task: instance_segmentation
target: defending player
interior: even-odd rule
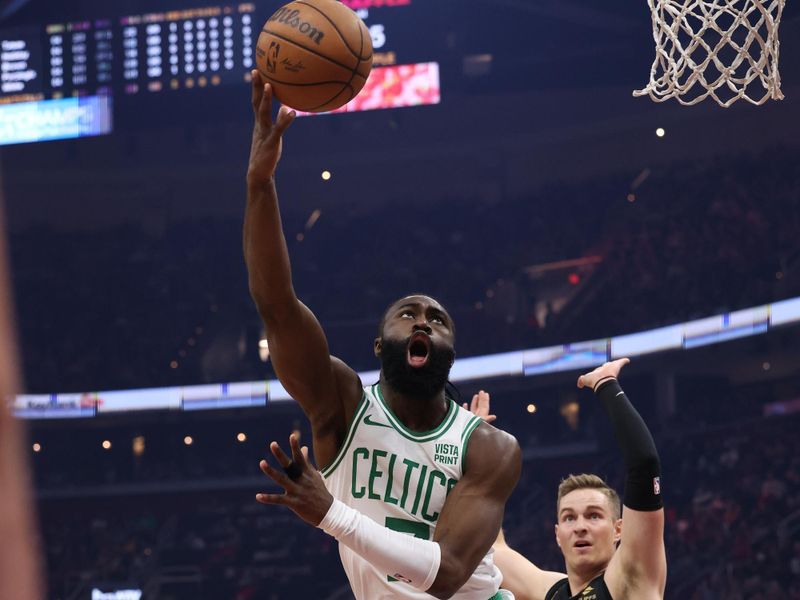
[[[630,360],[620,359],[603,365],[578,379],[578,388],[592,388],[608,414],[627,469],[623,510],[617,493],[596,475],[572,475],[563,480],[558,489],[556,539],[565,559],[567,574],[543,571],[507,545],[501,533],[495,544],[495,561],[503,574],[503,587],[513,592],[518,600],[658,600],[664,596],[667,569],[664,542],[664,513],[660,489],[660,462],[652,437],[641,417],[628,400],[617,381],[620,370]]]

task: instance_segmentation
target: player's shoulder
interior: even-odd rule
[[[481,421],[472,434],[470,443],[479,445],[487,451],[501,452],[507,454],[521,453],[519,444],[516,438],[511,434],[495,427],[489,423]]]
[[[566,576],[562,576],[548,589],[544,597],[544,600],[568,600],[570,596],[569,580]]]
[[[606,582],[607,571],[600,575],[590,582],[590,583],[585,590],[592,588],[592,590],[596,595],[597,600],[613,600],[612,596]]]
[[[466,449],[465,464],[465,472],[474,472],[484,474],[490,473],[503,478],[511,478],[516,484],[521,468],[521,451],[519,443],[514,436],[491,425],[482,421],[472,433]]]

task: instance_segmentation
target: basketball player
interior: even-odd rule
[[[664,595],[667,568],[663,535],[664,514],[660,490],[660,462],[652,437],[640,416],[628,400],[617,381],[619,372],[630,360],[620,359],[603,365],[578,379],[578,388],[592,388],[608,413],[627,468],[624,504],[622,511],[618,494],[596,475],[572,475],[563,480],[558,488],[557,507],[556,541],[565,558],[567,574],[543,571],[506,545],[502,532],[495,544],[495,561],[503,574],[503,587],[513,592],[517,600],[661,600]]]
[[[382,365],[378,384],[364,387],[357,374],[343,362],[330,356],[325,335],[313,313],[294,295],[286,243],[282,231],[275,184],[275,170],[281,154],[281,138],[296,114],[282,106],[274,123],[271,115],[272,93],[254,70],[252,100],[256,117],[248,173],[248,195],[243,236],[251,295],[264,322],[275,372],[290,395],[297,400],[310,421],[315,458],[322,474],[307,466],[294,438],[292,444],[293,462],[274,443],[272,448],[287,473],[278,472],[262,461],[262,469],[287,489],[286,495],[260,494],[256,499],[265,504],[286,504],[312,525],[320,527],[339,541],[340,555],[355,596],[360,600],[430,597],[487,600],[497,595],[501,577],[491,558],[491,546],[499,531],[506,501],[518,480],[522,458],[516,439],[486,423],[445,396],[445,386],[454,357],[454,323],[442,304],[425,295],[411,295],[392,303],[383,316],[373,348]]]

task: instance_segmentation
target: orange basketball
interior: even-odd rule
[[[336,0],[294,0],[277,10],[266,22],[258,39],[256,49],[256,61],[259,72],[272,86],[275,97],[282,103],[295,109],[308,112],[321,112],[333,110],[345,104],[355,97],[364,86],[371,70],[373,49],[369,30],[353,11]]]

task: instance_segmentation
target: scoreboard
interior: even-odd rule
[[[157,91],[165,88],[188,87],[240,82],[253,66],[254,33],[260,29],[254,22],[255,5],[241,4],[236,6],[217,6],[79,22],[48,24],[42,28],[28,27],[0,32],[0,103],[122,92],[130,94],[144,90]]]
[[[125,93],[136,93],[145,88],[150,91],[159,91],[167,85],[171,88],[216,85],[232,82],[241,82],[243,75],[253,68],[254,31],[260,31],[253,18],[254,5],[244,4],[237,7],[217,7],[126,17],[121,20],[122,76]]]
[[[114,116],[112,98],[244,83],[249,80],[249,71],[255,66],[254,47],[263,22],[269,15],[258,12],[254,2],[231,5],[217,5],[67,22],[20,26],[0,31],[0,145],[110,133]],[[374,81],[368,83],[361,101],[343,108],[342,112],[435,103],[439,101],[438,65],[433,52],[420,51],[416,29],[420,21],[413,13],[431,0],[343,0],[368,24],[375,52]],[[270,13],[280,5],[280,0],[266,7]]]

